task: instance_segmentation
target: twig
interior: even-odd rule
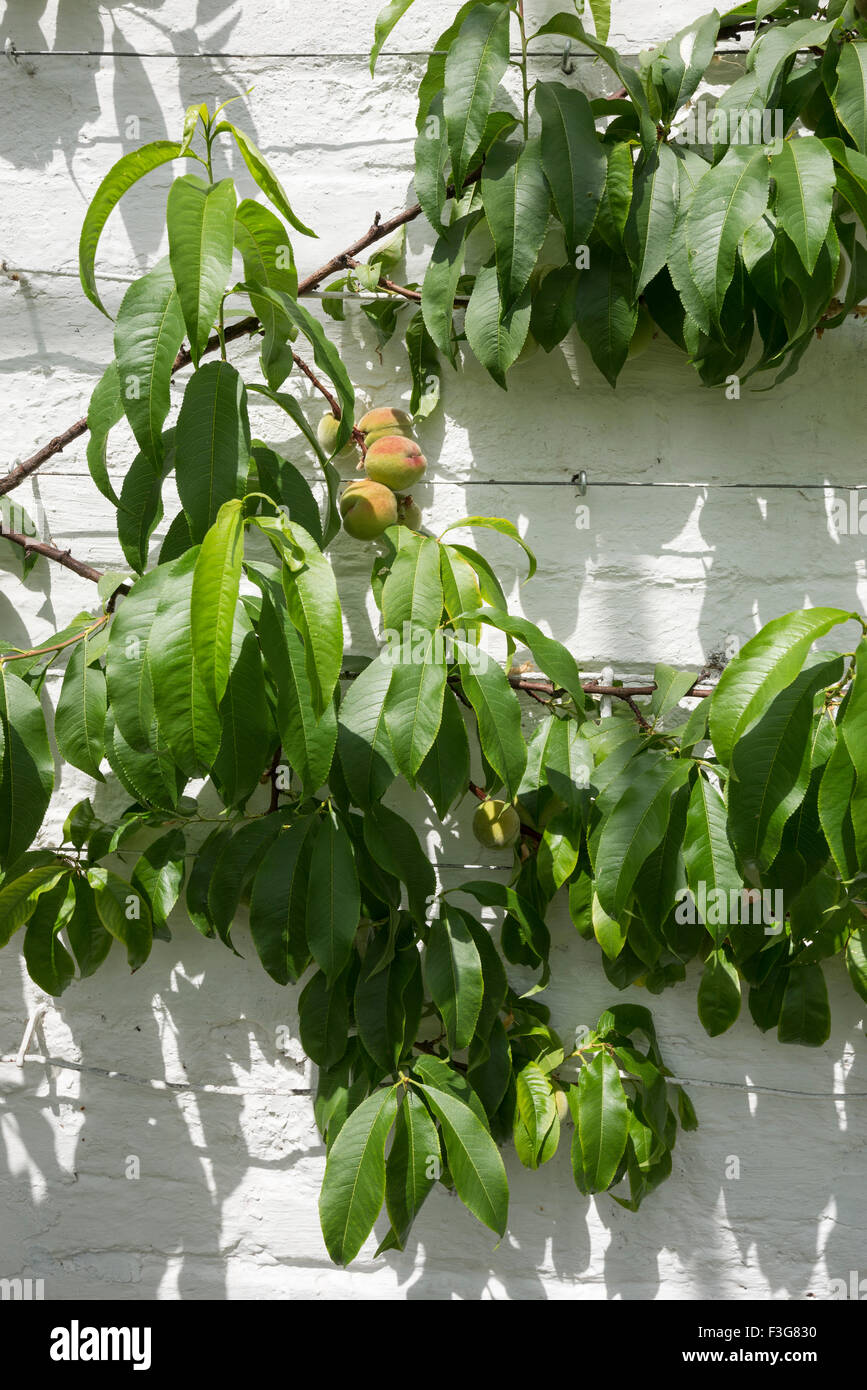
[[[0,523],[0,537],[20,546],[27,554],[36,553],[53,560],[81,577],[97,582],[102,578],[102,572],[87,564],[74,558],[68,550],[64,551],[46,542],[37,541],[33,537],[5,529]]]
[[[39,648],[10,653],[0,653],[0,665],[13,661],[42,655],[60,651],[88,637],[110,620],[107,613],[81,632],[59,643]]]
[[[396,283],[384,275],[379,278],[378,285],[389,292],[403,297],[412,302],[421,303],[422,297],[421,293]],[[455,307],[464,307],[468,305],[469,299],[463,296],[455,296],[453,303]]]

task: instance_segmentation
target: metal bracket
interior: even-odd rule
[[[571,481],[576,487],[581,498],[586,495],[588,484],[587,474],[585,470],[581,469],[572,477]]]
[[[14,65],[20,65],[20,61],[16,47],[12,38],[7,36],[4,45],[4,50],[7,60]]]
[[[570,75],[575,70],[575,65],[571,58],[572,40],[568,38],[565,39],[561,64],[561,69],[565,74]]]

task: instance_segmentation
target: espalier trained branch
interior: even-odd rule
[[[867,1000],[867,937],[862,890],[867,864],[867,623],[846,609],[814,608],[778,617],[748,641],[707,694],[698,674],[658,665],[650,699],[629,687],[609,714],[567,649],[512,613],[490,561],[450,532],[493,529],[533,553],[508,519],[471,516],[435,536],[412,494],[428,463],[415,436],[438,403],[440,365],[473,351],[498,384],[537,345],[552,352],[574,326],[609,381],[661,330],[684,350],[707,384],[794,370],[808,344],[857,308],[867,288],[867,48],[860,6],[760,0],[702,19],[632,69],[606,44],[608,4],[588,0],[596,34],[565,13],[528,35],[521,3],[468,2],[438,43],[421,81],[415,186],[435,243],[421,284],[397,283],[403,243],[372,232],[326,268],[325,311],[340,318],[345,289],[387,290],[363,308],[382,342],[405,324],[411,383],[408,410],[383,400],[356,423],[354,384],[321,322],[302,305],[290,233],[308,234],[263,155],[219,110],[189,109],[181,138],[128,153],[100,184],[81,233],[82,285],[99,309],[94,262],[101,230],[124,191],[152,168],[182,157],[201,167],[174,179],[167,202],[168,256],[129,286],[115,320],[115,355],[90,401],[88,462],[95,485],[114,507],[126,570],[101,575],[43,541],[19,508],[2,516],[26,569],[46,557],[98,583],[99,604],[31,650],[0,647],[0,946],[23,928],[23,954],[32,979],[51,995],[97,970],[116,941],[136,971],[182,918],[232,952],[235,918],[246,912],[255,952],[278,986],[302,980],[300,1039],[320,1072],[314,1113],[329,1150],[320,1204],[325,1243],[336,1262],[354,1259],[386,1206],[380,1250],[403,1248],[429,1190],[444,1182],[492,1232],[505,1233],[509,1190],[499,1146],[511,1137],[521,1163],[535,1169],[551,1159],[569,1120],[575,1184],[633,1209],[670,1174],[677,1129],[696,1126],[691,1103],[664,1064],[649,1010],[622,1003],[563,1040],[538,996],[550,979],[548,907],[562,897],[579,936],[596,943],[611,986],[663,991],[701,962],[697,1012],[709,1035],[723,1034],[742,1008],[785,1043],[821,1046],[831,1030],[823,961],[843,955],[857,993]],[[443,889],[410,823],[387,803],[400,778],[442,819],[469,795],[476,839],[513,871]],[[382,646],[345,671],[340,595],[327,549],[341,526],[372,553],[372,592],[382,619]],[[587,46],[611,68],[623,94],[606,103],[528,76],[532,39],[557,32]],[[59,845],[42,828],[55,780],[42,694],[49,668],[66,662],[51,731],[62,759],[98,784],[70,813]],[[755,20],[744,73],[711,109],[698,94],[721,28],[738,30]],[[248,392],[275,404],[298,431],[292,460],[250,434]],[[265,201],[238,199],[232,179],[213,179],[214,143],[233,139]],[[116,494],[107,464],[117,431],[131,432],[139,449]],[[246,381],[229,358],[230,343],[258,327],[261,359]],[[501,89],[516,32],[522,95],[516,115]],[[377,20],[374,60],[411,0],[392,0]],[[111,779],[130,799],[120,816],[100,812],[99,784]],[[7,478],[7,491],[76,434],[74,426]],[[293,386],[317,387],[330,409],[312,425]],[[181,504],[152,555],[170,475]],[[171,423],[169,380],[183,362],[194,367]],[[491,628],[506,642],[506,668],[479,641]],[[252,314],[225,329],[226,300]],[[843,652],[812,649],[839,630]],[[521,646],[539,676],[510,664]],[[321,506],[309,484],[311,466],[325,483]],[[478,909],[499,915],[492,934]]]

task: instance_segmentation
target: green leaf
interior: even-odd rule
[[[436,876],[428,855],[422,849],[415,831],[403,817],[381,804],[373,803],[364,818],[364,843],[374,860],[387,872],[407,885],[409,911],[419,924],[425,923],[428,903],[436,891]]]
[[[510,14],[508,6],[500,4],[481,4],[471,9],[462,24],[456,40],[446,56],[444,79],[444,111],[452,160],[454,185],[460,190],[470,170],[470,163],[482,139],[496,90],[508,67]]]
[[[294,465],[271,449],[254,442],[252,454],[258,476],[259,488],[274,500],[275,504],[288,509],[289,518],[300,525],[322,549],[323,537],[319,509],[310,487],[303,475]]]
[[[343,653],[343,626],[341,609],[334,572],[313,539],[298,524],[286,521],[284,527],[294,545],[303,554],[303,564],[291,569],[284,565],[283,585],[288,615],[303,640],[307,673],[313,695],[314,711],[321,717],[330,703],[340,672]]]
[[[867,927],[861,927],[853,932],[849,937],[846,948],[846,965],[852,984],[861,999],[867,1002]]]
[[[441,721],[447,674],[444,644],[439,634],[430,633],[423,628],[410,630],[409,640],[392,650],[393,671],[384,706],[385,720],[398,768],[411,783],[436,740]]]
[[[441,388],[439,359],[435,345],[425,326],[422,312],[418,311],[411,318],[406,328],[405,339],[413,386],[410,404],[410,409],[415,419],[427,419],[439,405]]]
[[[581,272],[578,282],[575,304],[577,329],[588,348],[595,364],[613,388],[626,359],[637,320],[633,273],[625,257],[600,243],[593,246],[589,267]]]
[[[311,874],[312,849],[318,822],[316,818],[310,817],[297,822],[280,835],[267,852],[255,875],[250,902],[250,930],[256,950],[267,973],[279,984],[294,982],[303,971],[310,958],[306,936],[306,902]]]
[[[514,1124],[514,1139],[519,1156],[526,1167],[536,1169],[553,1157],[558,1144],[560,1125],[552,1085],[548,1076],[536,1062],[529,1061],[516,1074],[516,1110]]]
[[[311,953],[330,981],[334,980],[348,962],[359,923],[360,909],[359,887],[351,841],[346,831],[329,817],[324,817],[313,841],[306,913],[306,936]]]
[[[411,971],[418,968],[418,954],[413,946],[414,961],[405,952],[395,957],[393,931],[396,919],[392,918],[391,929],[380,929],[366,947],[354,994],[353,1012],[359,1036],[367,1052],[384,1074],[394,1072],[404,1047],[405,1013],[402,996]]]
[[[229,178],[212,185],[192,174],[175,179],[169,192],[166,216],[169,244],[169,257],[190,345],[193,362],[197,366],[206,346],[231,275],[236,201],[234,183]]]
[[[205,876],[208,880],[205,903],[208,917],[223,942],[233,950],[230,933],[242,896],[268,851],[283,828],[284,817],[280,812],[262,816],[241,824],[226,840],[218,839],[213,843],[214,857]]]
[[[716,788],[704,776],[698,775],[690,794],[683,848],[683,857],[690,889],[697,902],[703,884],[708,897],[711,893],[725,893],[727,902],[732,891],[740,893],[743,883],[728,835],[725,803]],[[720,926],[719,941],[727,934],[727,913],[725,923]],[[717,934],[710,928],[712,936]]]
[[[832,99],[837,116],[852,138],[861,153],[867,155],[867,45],[863,42],[853,42],[842,45],[836,71],[836,84]]]
[[[424,976],[426,986],[443,1019],[448,1040],[449,1051],[453,1053],[467,1047],[474,1033],[484,993],[481,961],[473,939],[461,916],[445,908],[431,924],[424,959]]]
[[[99,769],[103,755],[105,718],[107,705],[106,680],[102,668],[97,664],[91,665],[87,637],[73,648],[65,673],[55,715],[55,736],[59,752],[64,760],[100,781],[104,780]]]
[[[476,615],[477,619],[523,641],[530,650],[539,669],[552,680],[555,685],[563,688],[573,699],[578,708],[582,709],[585,703],[579,670],[573,656],[561,643],[545,635],[536,625],[524,618],[517,618],[496,609],[480,610]]]
[[[221,122],[216,128],[215,133],[231,132],[248,169],[256,184],[266,195],[280,214],[301,234],[315,238],[317,234],[300,221],[293,212],[286,194],[274,172],[259,149],[249,137],[237,127],[227,122]]]
[[[443,700],[441,722],[434,742],[416,773],[417,784],[425,791],[432,801],[440,819],[444,820],[457,798],[466,791],[470,774],[469,746],[466,729],[456,696],[446,687]]]
[[[747,58],[747,69],[754,71],[766,104],[772,93],[773,86],[781,69],[787,61],[803,48],[823,46],[837,23],[836,19],[819,23],[809,18],[791,23],[772,25],[758,38],[749,51]]]
[[[94,892],[96,909],[100,920],[106,931],[125,946],[130,968],[133,973],[144,964],[150,953],[153,937],[150,909],[141,892],[112,872],[100,867],[87,868],[87,879]]]
[[[684,304],[689,313],[699,308],[699,327],[709,333],[711,326],[719,328],[723,302],[733,277],[738,246],[743,235],[766,211],[769,193],[769,168],[767,152],[747,146],[732,145],[718,164],[710,168],[699,181],[685,223],[684,234],[691,278],[698,293],[700,304]]]
[[[821,965],[817,963],[801,966],[795,965],[788,968],[778,1027],[778,1040],[782,1043],[794,1043],[806,1046],[817,1047],[823,1045],[829,1038],[831,1027],[831,1020],[826,983]]]
[[[442,617],[443,599],[440,572],[439,546],[436,540],[411,533],[400,532],[400,548],[382,589],[382,614],[385,631],[402,639],[405,623],[432,631],[438,627]]]
[[[646,93],[640,75],[636,69],[622,60],[619,54],[605,43],[608,26],[607,12],[610,8],[610,0],[594,0],[591,10],[595,19],[597,12],[601,19],[601,31],[596,38],[588,34],[577,17],[567,12],[561,12],[545,23],[532,37],[536,39],[552,34],[559,34],[573,39],[589,48],[603,60],[619,78],[638,112],[643,145],[650,150],[657,142],[656,125],[651,113]]]
[[[441,1170],[441,1154],[439,1137],[434,1123],[423,1101],[413,1090],[406,1089],[397,1115],[393,1139],[386,1166],[386,1206],[391,1223],[395,1247],[402,1250],[416,1216],[436,1181],[436,1176]]]
[[[374,75],[377,60],[385,42],[394,28],[413,2],[413,0],[391,0],[379,11],[375,23],[375,36],[370,55],[370,73]]]
[[[96,971],[105,959],[112,945],[113,937],[105,929],[98,915],[93,890],[85,877],[77,875],[74,881],[75,901],[74,911],[66,925],[66,933],[82,979],[89,977]]]
[[[178,492],[194,541],[201,541],[214,522],[223,503],[244,496],[250,460],[250,433],[245,385],[235,368],[224,362],[211,362],[199,367],[187,384],[176,427],[176,477]]]
[[[151,665],[151,638],[161,595],[169,580],[170,570],[168,565],[161,565],[137,581],[128,595],[123,598],[112,620],[106,656],[106,669],[109,704],[118,728],[124,739],[132,747],[141,751],[149,746],[154,719],[153,680]]]
[[[184,322],[179,295],[168,258],[163,258],[151,271],[132,283],[123,298],[116,321],[114,340],[120,400],[140,449],[156,471],[161,468],[164,452],[162,429],[170,408],[170,388],[173,365],[184,336]]]
[[[681,30],[659,49],[651,66],[650,75],[657,93],[662,100],[664,118],[668,124],[671,118],[692,97],[712,62],[720,24],[719,14],[714,10]]]
[[[501,666],[478,649],[456,641],[462,688],[476,715],[482,752],[499,780],[505,787],[508,799],[515,798],[526,765],[527,751],[521,728],[521,708],[515,692]]]
[[[349,1007],[346,992],[346,976],[342,975],[330,985],[322,971],[316,971],[311,977],[300,996],[298,1004],[300,1037],[303,1049],[316,1065],[327,1069],[335,1065],[346,1051],[349,1025]]]
[[[778,226],[789,236],[809,274],[813,274],[820,253],[827,237],[833,205],[835,186],[835,168],[833,159],[821,140],[812,135],[784,140],[780,152],[770,160],[770,172],[776,183],[775,208]]]
[[[449,524],[442,532],[443,536],[453,529],[474,528],[491,529],[512,539],[523,549],[528,558],[529,563],[527,579],[532,578],[536,571],[536,556],[524,540],[513,523],[503,518],[487,516],[469,516]],[[463,555],[467,554],[465,547],[453,547]],[[506,606],[504,599],[499,606],[504,610]],[[492,602],[487,596],[483,592],[487,602]],[[497,607],[496,601],[492,606]],[[502,590],[499,595],[502,599]],[[476,561],[481,557],[475,557]]]
[[[473,1111],[450,1093],[422,1083],[416,1083],[424,1091],[428,1104],[441,1123],[449,1166],[460,1199],[478,1220],[502,1237],[505,1233],[508,1216],[508,1184],[502,1160],[493,1139]]]
[[[110,702],[106,717],[105,740],[105,753],[112,771],[131,796],[144,805],[172,814],[177,806],[180,793],[186,780],[169,757],[154,720],[152,728],[155,749],[143,751],[130,745],[115,724],[112,704]]]
[[[738,740],[733,750],[728,797],[729,822],[733,840],[745,865],[767,870],[779,851],[785,825],[803,800],[810,779],[811,741],[814,695],[818,689],[831,685],[842,676],[842,659],[821,660],[817,657],[783,690],[778,693],[760,720]]]
[[[573,1144],[573,1170],[579,1157],[587,1192],[603,1192],[612,1184],[624,1154],[629,1127],[629,1111],[626,1096],[616,1064],[605,1052],[599,1052],[581,1070],[576,1088],[578,1117]]]
[[[663,760],[634,773],[629,784],[604,822],[595,857],[596,889],[601,907],[608,916],[619,922],[629,901],[639,870],[663,839],[671,811],[672,794],[686,781],[691,769],[690,760]]]
[[[396,776],[397,768],[385,720],[384,709],[385,698],[392,678],[393,669],[384,651],[353,680],[341,703],[338,715],[338,752],[345,780],[356,805],[365,809],[381,798]]]
[[[79,245],[79,270],[82,287],[89,300],[107,316],[107,311],[101,301],[96,287],[95,264],[96,249],[104,226],[111,212],[125,192],[142,177],[153,169],[180,156],[183,150],[177,142],[157,141],[144,146],[121,157],[101,182],[88,208],[82,228]]]
[[[62,994],[75,975],[75,964],[59,938],[58,932],[66,925],[75,903],[75,890],[69,878],[64,878],[51,890],[41,895],[29,920],[24,938],[22,951],[29,976],[45,992],[56,997]]]
[[[485,1110],[480,1098],[470,1084],[465,1073],[458,1071],[445,1060],[433,1055],[423,1054],[412,1059],[412,1069],[413,1075],[429,1086],[452,1096],[470,1109],[483,1125],[487,1125]]]
[[[732,1026],[739,1014],[741,1002],[741,986],[737,970],[729,961],[722,949],[715,949],[707,956],[698,992],[698,1016],[707,1033],[712,1037],[718,1036]]]
[[[235,215],[234,242],[242,257],[245,281],[260,283],[295,298],[298,280],[292,247],[283,223],[266,207],[250,199],[244,199],[237,207]],[[262,356],[263,370],[270,385],[276,389],[287,374],[278,364],[279,349],[294,333],[294,327],[283,309],[271,299],[255,296],[251,298],[252,309],[260,320],[264,333]]]
[[[604,150],[596,130],[592,110],[584,94],[559,82],[546,83],[538,82],[535,89],[535,102],[541,121],[541,161],[562,226],[569,260],[574,260],[579,248],[587,242],[605,186],[607,163]]]
[[[386,1090],[379,1090],[362,1103],[348,1116],[329,1152],[319,1202],[319,1210],[324,1240],[330,1256],[338,1264],[347,1265],[355,1258],[371,1231],[384,1199],[386,1187],[385,1145],[397,1113],[397,1084]]]
[[[767,624],[743,646],[739,654],[724,670],[710,703],[709,731],[716,757],[726,766],[730,763],[737,740],[762,714],[776,694],[795,679],[813,642],[851,616],[842,609],[814,608],[788,614]]]
[[[220,744],[221,730],[216,702],[195,659],[192,628],[192,601],[195,569],[200,549],[194,548],[164,567],[168,572],[159,598],[155,619],[149,636],[148,665],[153,684],[153,705],[160,732],[173,759],[188,776],[207,775]]]
[[[329,703],[320,718],[316,717],[312,690],[308,677],[304,646],[294,627],[287,621],[284,607],[277,611],[266,595],[263,601],[259,632],[262,649],[277,690],[277,721],[283,753],[300,778],[304,795],[312,795],[328,779],[337,737],[337,720],[333,705]]]
[[[606,42],[609,34],[610,22],[611,0],[588,0],[589,8],[594,22],[594,26],[597,38],[602,43]]]
[[[24,873],[4,883],[0,891],[0,947],[5,946],[14,934],[32,915],[42,894],[50,892],[68,872],[68,866],[55,858],[51,863],[38,864]]]
[[[459,885],[454,891],[468,894],[485,906],[498,906],[506,909],[510,917],[515,919],[520,931],[522,940],[535,960],[546,961],[550,947],[550,935],[544,919],[531,902],[522,897],[513,889],[501,883],[489,880],[476,880]]]
[[[235,613],[238,600],[244,545],[243,502],[234,499],[222,505],[213,524],[206,533],[195,562],[191,598],[191,636],[194,660],[205,687],[214,703],[219,706],[228,685]]]
[[[454,304],[462,269],[467,236],[476,219],[475,217],[463,217],[439,233],[430,257],[422,285],[421,311],[425,325],[433,342],[453,366],[457,366],[453,317]],[[496,284],[496,272],[492,277]]]
[[[106,456],[108,437],[112,428],[123,418],[124,412],[120,392],[120,383],[116,362],[112,362],[103,374],[92,394],[87,413],[88,439],[86,453],[89,472],[100,493],[115,505],[119,506],[119,499],[108,477]]]
[[[142,892],[150,908],[154,927],[164,926],[178,899],[184,878],[185,837],[180,829],[173,829],[152,842],[137,861],[132,873],[132,886]]]
[[[624,141],[613,145],[608,149],[605,186],[602,198],[598,206],[594,229],[612,251],[620,254],[633,194],[634,170],[632,145]],[[704,170],[706,163],[696,157]]]
[[[162,444],[168,444],[163,453],[160,464],[156,466],[144,452],[138,453],[124,476],[118,507],[117,524],[118,538],[128,564],[139,574],[147,568],[150,537],[163,515],[162,492],[164,480],[174,465],[174,429],[165,433]]]
[[[446,170],[449,158],[448,138],[443,112],[443,93],[438,92],[431,103],[429,111],[416,139],[414,149],[414,184],[417,198],[426,217],[437,234],[442,231],[442,216],[447,199]]]
[[[837,869],[844,880],[853,878],[858,871],[859,859],[852,817],[851,802],[856,780],[856,772],[844,739],[837,730],[835,746],[826,764],[820,782],[818,796],[818,811],[821,827]]]
[[[41,825],[54,787],[54,763],[48,741],[44,714],[38,697],[26,682],[14,674],[8,663],[0,661],[0,866],[9,867],[29,848]]]
[[[666,263],[669,247],[677,216],[680,177],[678,161],[670,146],[663,143],[641,165],[635,175],[633,197],[625,230],[625,244],[635,272],[635,294],[640,295]]]
[[[512,310],[528,283],[547,231],[550,200],[547,182],[543,171],[540,140],[534,138],[522,146],[512,143],[495,143],[486,160],[481,183],[485,214],[494,244],[501,311],[503,318]]]
[[[465,331],[468,343],[476,357],[500,386],[506,390],[505,373],[516,361],[526,341],[531,317],[531,297],[529,288],[525,289],[516,303],[505,313],[500,301],[496,267],[486,267],[477,275],[465,316]]]

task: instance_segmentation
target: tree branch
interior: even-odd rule
[[[20,546],[26,554],[33,553],[43,555],[82,577],[97,583],[102,577],[102,572],[87,564],[74,558],[68,550],[64,551],[46,542],[39,541],[30,536],[5,529],[0,521],[0,537]]]

